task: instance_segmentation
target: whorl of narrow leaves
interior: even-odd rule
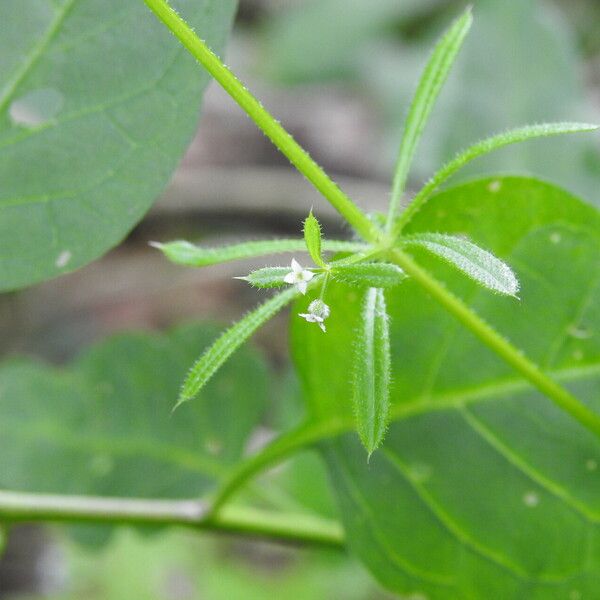
[[[511,296],[516,296],[519,290],[519,282],[510,267],[489,252],[466,240],[455,236],[433,233],[426,233],[404,238],[406,244],[420,246],[454,266],[479,284],[498,293]]]
[[[316,219],[311,211],[305,220],[303,229],[306,246],[312,259],[316,265],[323,267],[325,266],[322,256],[322,237],[321,226],[318,220]]]
[[[248,258],[252,258],[272,254],[290,252],[300,252],[306,250],[306,242],[301,239],[279,239],[275,240],[253,241],[219,247],[206,247],[198,246],[186,241],[174,241],[166,243],[152,242],[152,246],[162,251],[169,260],[180,265],[201,267]],[[363,251],[367,246],[363,243],[331,240],[322,242],[322,248],[327,251],[338,252],[352,252]]]
[[[369,288],[366,293],[362,313],[362,317],[357,339],[354,367],[353,398],[358,434],[370,457],[383,440],[388,422],[390,387],[390,376],[391,364],[388,319],[383,289]]]
[[[387,231],[391,229],[397,211],[399,200],[403,193],[411,164],[424,129],[436,101],[472,23],[471,9],[469,7],[451,26],[439,41],[434,50],[425,68],[420,80],[407,117],[393,181],[389,213],[387,223]]]
[[[401,268],[394,264],[374,262],[375,263],[360,263],[344,265],[339,265],[332,269],[332,274],[334,279],[343,283],[360,287],[370,287],[387,288],[396,286],[403,282],[407,276]]]
[[[299,293],[295,288],[290,288],[274,296],[259,306],[223,333],[202,355],[192,367],[182,387],[176,406],[194,398],[213,375],[246,340],[263,324],[272,317],[287,304],[297,297]]]
[[[254,287],[261,288],[273,288],[285,285],[284,277],[290,272],[290,267],[266,267],[254,271],[245,277],[238,277],[236,278],[247,282]]]

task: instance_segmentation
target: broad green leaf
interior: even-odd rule
[[[361,287],[372,287],[387,288],[396,286],[403,282],[407,277],[401,268],[393,264],[377,262],[371,263],[366,262],[364,263],[348,264],[346,265],[342,264],[335,266],[332,270],[334,279],[346,284]]]
[[[284,239],[272,240],[254,241],[219,247],[205,247],[197,246],[186,241],[176,241],[165,243],[152,243],[153,246],[161,250],[169,260],[175,263],[187,266],[201,267],[248,258],[280,253],[306,251],[306,245],[304,240]],[[335,252],[355,252],[364,250],[367,245],[355,242],[324,240],[322,244],[324,250]]]
[[[388,317],[383,289],[369,288],[364,296],[359,326],[356,336],[353,378],[353,400],[358,432],[362,442],[370,457],[382,442],[388,422],[390,387],[390,346]]]
[[[96,258],[118,243],[143,215],[164,188],[197,127],[199,98],[209,79],[141,2],[114,0],[23,0],[0,3],[0,264],[0,291],[17,288],[74,270]],[[175,0],[174,6],[183,11],[216,51],[221,51],[236,5],[235,0]]]
[[[466,275],[486,288],[505,295],[515,296],[519,290],[519,282],[510,267],[490,253],[469,241],[459,237],[433,233],[425,233],[408,237],[403,240],[405,244],[420,246],[451,264]]]
[[[472,24],[472,16],[470,6],[452,25],[439,41],[434,50],[425,68],[418,85],[405,122],[403,135],[394,173],[387,226],[388,230],[392,227],[400,199],[404,191],[409,172],[420,138],[442,88],[447,78],[458,53]]]
[[[260,327],[286,305],[299,295],[298,289],[292,287],[275,295],[252,311],[219,336],[204,352],[191,368],[182,386],[177,402],[177,407],[186,402],[196,397],[210,379],[245,341]]]
[[[251,272],[248,276],[236,278],[247,282],[254,287],[261,288],[269,288],[280,287],[286,285],[284,281],[285,276],[290,272],[290,267],[265,267]]]
[[[316,219],[311,211],[309,215],[305,220],[303,229],[306,246],[311,257],[315,264],[322,267],[325,266],[321,253],[322,245],[322,237],[321,226],[318,220]]]
[[[66,370],[58,369],[27,359],[12,359],[0,365],[0,488],[24,491],[160,498],[193,497],[209,491],[242,456],[245,446],[263,411],[268,393],[268,375],[265,363],[256,353],[246,349],[237,354],[202,392],[202,402],[188,405],[172,414],[172,407],[182,379],[198,348],[208,344],[217,331],[217,327],[204,325],[179,328],[166,335],[134,334],[119,335],[89,349]]]
[[[363,447],[353,430],[352,387],[347,374],[352,367],[348,349],[352,346],[361,311],[361,296],[350,287],[330,285],[327,300],[332,308],[325,337],[292,321],[293,352],[311,416],[323,424],[347,420],[348,434],[323,445],[351,547],[384,585],[400,595],[420,595],[432,600],[500,598],[504,600],[594,598],[600,585],[600,554],[595,550],[600,534],[600,441],[523,380],[409,280],[386,295],[390,326],[393,389],[390,412],[391,421],[384,444],[366,466]],[[415,249],[415,258],[513,343],[594,410],[600,411],[600,218],[597,210],[554,186],[527,178],[505,177],[472,182],[434,196],[407,228],[409,234],[444,230],[450,235],[464,235],[517,269],[521,280],[521,302],[489,293],[425,251]]]

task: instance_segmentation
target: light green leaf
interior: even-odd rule
[[[266,267],[254,271],[245,277],[236,278],[245,281],[246,281],[251,285],[258,288],[270,288],[281,287],[285,285],[284,278],[290,271],[290,267]]]
[[[406,275],[401,268],[396,265],[387,263],[376,262],[370,263],[366,262],[364,263],[348,264],[346,265],[342,264],[338,265],[332,269],[332,274],[334,279],[346,284],[361,287],[372,287],[387,288],[397,286],[406,279]]]
[[[419,192],[401,215],[394,228],[397,233],[420,210],[423,205],[439,187],[453,175],[469,163],[477,158],[509,145],[537,138],[584,132],[590,132],[598,129],[597,125],[582,123],[563,122],[565,123],[550,123],[528,126],[509,131],[487,138],[473,145],[460,153],[452,160],[439,170]]]
[[[386,226],[389,231],[392,227],[397,212],[400,199],[404,191],[411,164],[427,121],[472,23],[471,9],[469,7],[452,25],[439,41],[435,48],[421,77],[405,123],[403,135],[393,179],[390,207]]]
[[[346,399],[352,396],[350,348],[354,343],[362,309],[360,295],[350,288],[331,286],[328,295],[331,312],[326,337],[292,322],[292,346],[310,415],[324,428],[346,422],[348,434],[323,446],[351,547],[384,585],[401,596],[421,595],[432,600],[554,598],[594,598],[600,584],[600,555],[590,550],[600,534],[600,440],[538,392],[462,327],[410,278],[400,288],[386,292],[390,329],[393,386],[389,426],[384,444],[365,465],[364,450],[354,434],[354,417]],[[520,303],[489,293],[446,264],[423,252],[417,260],[542,368],[594,411],[600,412],[600,220],[599,211],[551,185],[527,178],[505,177],[472,182],[434,196],[407,228],[409,235],[443,229],[451,235],[465,235],[519,270],[521,281]]]
[[[182,386],[176,406],[178,407],[183,403],[196,397],[209,380],[243,343],[260,327],[286,305],[299,295],[298,290],[293,287],[275,295],[252,311],[219,336],[213,344],[209,346],[191,368]]]
[[[73,270],[96,258],[118,243],[143,215],[165,187],[197,127],[199,98],[209,79],[141,2],[114,0],[23,0],[0,3],[0,200],[0,290],[14,289]],[[173,6],[184,11],[216,50],[221,51],[236,7],[235,0],[176,0]]]
[[[57,369],[29,359],[13,359],[0,365],[0,489],[65,494],[81,494],[151,498],[182,498],[197,497],[211,490],[241,458],[250,435],[262,415],[268,395],[269,377],[267,366],[261,356],[249,349],[241,350],[202,391],[202,402],[187,405],[172,414],[172,406],[183,378],[199,347],[207,345],[219,329],[205,324],[177,328],[164,336],[138,333],[115,336],[89,349],[66,369]]]
[[[353,400],[358,433],[362,442],[370,457],[383,441],[388,421],[390,386],[390,348],[388,318],[383,290],[376,288],[368,288],[363,303],[360,322],[355,343],[354,373],[353,380]]]
[[[197,246],[186,241],[176,241],[165,243],[152,243],[153,246],[161,250],[169,260],[178,264],[189,266],[202,267],[237,260],[279,253],[306,251],[306,245],[304,240],[284,239],[272,240],[254,241],[219,247],[205,247]],[[366,250],[367,246],[362,243],[325,240],[322,245],[324,250],[335,252],[354,252]]]
[[[306,246],[311,257],[315,264],[321,267],[326,266],[321,254],[322,242],[322,237],[321,226],[318,220],[316,219],[311,211],[309,215],[305,220],[303,229]]]
[[[516,296],[519,290],[519,282],[510,267],[490,253],[469,241],[459,237],[434,233],[425,233],[403,238],[403,243],[409,246],[413,245],[421,247],[451,264],[473,280],[485,287],[501,294]]]

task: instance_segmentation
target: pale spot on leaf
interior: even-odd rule
[[[567,328],[567,333],[572,337],[579,339],[587,339],[592,338],[593,334],[590,330],[576,326],[577,325],[572,325]]]
[[[420,483],[425,482],[431,478],[433,471],[431,467],[427,464],[423,463],[415,463],[410,466],[410,471],[412,479]]]
[[[594,471],[597,469],[598,465],[597,461],[594,459],[588,459],[586,462],[586,469],[589,471]]]
[[[584,356],[582,351],[579,349],[578,349],[573,352],[573,358],[578,361],[582,360]]]
[[[532,491],[525,493],[523,497],[523,501],[525,505],[532,508],[538,506],[538,505],[540,501],[539,495],[535,492]]]
[[[550,240],[553,244],[557,244],[561,242],[562,238],[561,234],[557,232],[555,232],[550,235]]]
[[[9,115],[12,121],[16,125],[26,127],[38,127],[51,121],[59,114],[63,107],[64,103],[64,98],[63,94],[56,90],[51,88],[45,88],[32,91],[13,101],[9,109]]]
[[[494,180],[488,185],[488,189],[491,193],[495,193],[499,192],[502,186],[502,182],[498,180]]]
[[[67,250],[63,250],[58,256],[55,262],[56,267],[59,268],[64,268],[70,261],[72,257],[72,253]]]

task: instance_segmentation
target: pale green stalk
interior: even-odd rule
[[[340,548],[344,547],[344,536],[342,528],[337,522],[319,517],[302,514],[292,514],[262,511],[251,507],[229,506],[215,515],[208,516],[206,503],[198,500],[156,500],[78,496],[69,496],[0,491],[0,522],[9,523],[28,522],[97,523],[123,524],[141,526],[182,526],[217,533],[231,533],[297,543]]]

